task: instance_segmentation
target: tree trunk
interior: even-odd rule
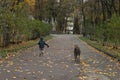
[[[120,0],[119,1],[119,17],[120,15]]]
[[[81,0],[81,5],[82,17],[83,23],[82,32],[83,36],[86,36],[85,23],[85,18],[84,9],[84,5],[83,0]]]
[[[43,12],[43,0],[36,0],[35,5],[35,11],[36,15],[35,13],[35,18],[40,20],[41,21],[42,21],[43,15],[42,16]]]
[[[80,34],[80,31],[78,21],[78,17],[77,15],[74,19],[74,23],[73,34]]]
[[[0,34],[1,32],[0,37],[1,37],[0,40],[1,38],[0,42],[0,46],[4,47],[8,45],[10,40],[9,35],[9,29],[6,23],[3,23],[0,27],[1,27],[0,30],[1,30]]]
[[[102,9],[103,20],[101,21],[104,23],[106,19],[105,10],[104,0],[99,0],[101,1]]]

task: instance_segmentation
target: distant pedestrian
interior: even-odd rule
[[[39,56],[43,55],[44,51],[45,44],[48,48],[50,46],[45,42],[43,38],[40,38],[39,42],[38,43],[40,51],[40,52]]]

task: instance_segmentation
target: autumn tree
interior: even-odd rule
[[[118,38],[117,40],[115,37],[117,37],[116,33],[114,32],[118,32],[118,33],[120,32],[115,29],[120,27],[119,26],[118,22],[116,20],[120,21],[119,20],[119,0],[86,0],[88,1],[81,2],[81,5],[83,6],[80,7],[81,9],[83,20],[83,36],[84,34],[87,38],[88,37],[93,40],[98,40],[98,42],[102,42],[102,43],[105,47],[106,43],[110,43],[115,44],[120,42]],[[112,39],[113,37],[114,36],[114,40]],[[84,0],[80,0],[82,1]],[[115,27],[112,27],[113,26]]]
[[[35,11],[36,15],[35,13],[35,18],[40,20],[41,21],[42,21],[43,15],[43,0],[35,0]]]
[[[49,34],[49,33],[51,30],[51,26],[48,24],[40,22],[42,21],[37,20],[33,20],[28,17],[29,15],[29,11],[27,14],[27,9],[28,11],[30,7],[27,7],[28,4],[22,0],[0,0],[0,46],[6,46],[12,43],[13,44],[19,43],[23,41],[27,41],[29,40],[38,38],[41,35],[45,35]]]

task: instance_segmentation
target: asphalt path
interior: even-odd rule
[[[27,50],[17,52],[17,54],[12,57],[11,57],[6,60],[1,64],[0,65],[0,80],[120,80],[120,65],[117,61],[113,60],[109,57],[100,52],[86,44],[86,43],[79,39],[77,35],[66,35],[68,34],[56,35],[54,34],[52,39],[47,42],[48,43],[50,47],[49,48],[45,47],[45,51],[43,56],[39,57],[40,50],[39,52],[39,50],[38,45],[35,46],[27,49]],[[73,52],[74,46],[76,44],[80,47],[81,51],[80,62],[76,63],[75,64]]]

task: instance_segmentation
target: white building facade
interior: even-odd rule
[[[74,20],[72,17],[68,17],[67,20],[66,33],[71,34],[73,34]]]

